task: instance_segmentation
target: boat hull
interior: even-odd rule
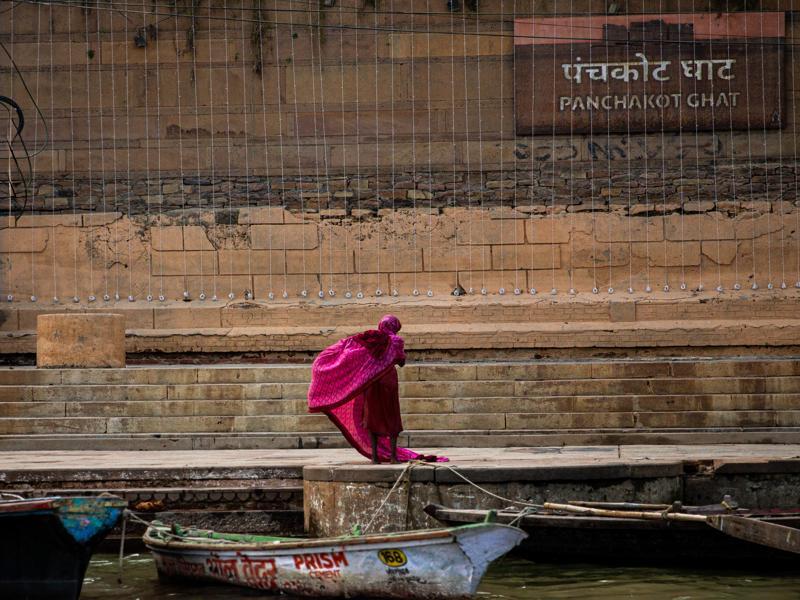
[[[491,561],[504,554],[526,536],[519,529],[496,524],[482,524],[437,531],[446,533],[423,537],[425,532],[363,537],[361,543],[342,541],[289,548],[190,548],[155,542],[151,536],[145,535],[145,543],[153,553],[160,576],[199,580],[210,580],[268,591],[308,596],[454,599],[471,597]]]
[[[94,548],[121,517],[125,502],[117,498],[94,499],[50,498],[0,504],[0,598],[55,600],[75,600],[80,596],[84,575]]]
[[[517,513],[500,511],[496,517],[499,522],[514,522],[530,536],[514,550],[514,555],[537,562],[560,563],[593,563],[639,565],[683,565],[697,567],[734,568],[759,566],[779,569],[796,568],[798,555],[738,539],[725,534],[702,522],[647,520],[570,515],[530,514],[522,517]],[[485,518],[487,511],[437,508],[428,513],[447,525],[479,522]],[[800,523],[797,516],[787,517],[774,516],[765,520],[797,527]]]

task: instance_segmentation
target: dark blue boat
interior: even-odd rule
[[[0,598],[19,600],[31,599],[74,600],[80,596],[84,575],[94,549],[122,517],[127,502],[117,497],[102,496],[98,497],[55,497],[0,501]]]

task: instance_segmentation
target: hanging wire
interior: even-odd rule
[[[644,131],[642,135],[643,145],[644,198],[644,202],[646,210],[644,214],[645,246],[645,273],[646,281],[645,292],[649,294],[652,290],[651,282],[650,263],[650,249],[649,228],[650,216],[649,165],[648,138],[648,119],[647,102],[643,103],[643,111]],[[647,55],[647,50],[646,43],[642,43],[642,54]],[[642,90],[643,96],[646,92],[646,83],[643,79],[642,84]],[[611,254],[611,250],[609,246],[609,254]]]
[[[341,28],[338,33],[339,45],[340,91],[341,113],[341,122],[342,170],[343,190],[347,190],[348,184],[347,170],[346,131],[345,91],[344,44],[344,20],[343,7],[339,3],[339,21]],[[329,267],[330,288],[333,289],[333,235],[330,236]],[[350,292],[349,264],[345,264],[345,290]],[[364,268],[360,268],[358,276],[358,291],[364,294],[362,285]],[[348,232],[343,225],[345,257],[348,255]],[[356,90],[355,106],[358,111],[358,98]],[[343,198],[346,209],[348,204],[346,194]],[[355,76],[356,86],[359,78],[356,66],[356,72]],[[356,112],[356,128],[358,128],[358,116]],[[362,256],[360,249],[355,256]],[[320,262],[322,262],[322,253],[320,249]],[[356,143],[358,146],[358,135],[356,135]],[[358,45],[356,40],[356,54]],[[355,180],[358,181],[358,175]]]
[[[182,214],[186,209],[186,199],[184,187],[183,144],[183,121],[181,79],[181,51],[178,42],[178,14],[176,10],[175,17],[175,22],[174,47],[176,58],[176,102],[177,114],[178,148],[179,184]],[[183,290],[188,292],[190,289],[188,278],[188,270],[187,243],[186,232],[182,219],[181,224],[183,275],[184,274]],[[165,298],[163,286],[163,278],[159,297],[159,301],[164,302]],[[199,252],[201,266],[203,251]]]
[[[767,98],[766,91],[766,77],[764,76],[767,68],[765,62],[764,46],[763,43],[760,47],[762,102],[761,100],[763,128],[764,170],[765,194],[767,217],[767,286],[769,290],[773,289],[772,270],[772,241],[771,218],[770,182],[769,173],[768,143],[767,132],[766,103]],[[763,26],[763,14],[759,15],[760,38],[763,39],[764,35]]]
[[[31,238],[31,251],[30,255],[31,265],[31,294],[30,298],[31,302],[37,302],[36,273],[36,269],[34,249],[35,229],[31,228],[30,232]],[[39,99],[40,79],[40,65],[41,35],[37,35],[36,42],[36,73],[35,98]],[[35,199],[38,195],[36,187],[36,175],[37,173],[36,164],[38,156],[32,157],[31,184],[31,197]],[[34,126],[33,148],[36,149],[38,145],[38,132],[40,119],[34,119]],[[41,33],[41,19],[42,5],[37,5],[37,33]],[[31,209],[31,216],[35,211],[35,207],[32,202]]]
[[[519,255],[518,222],[514,220],[514,295],[521,295],[521,289],[519,277]],[[516,220],[518,214],[518,189],[518,165],[515,159],[513,163],[512,213]],[[516,49],[512,41],[512,84],[517,78]],[[516,23],[516,0],[513,0],[512,7],[513,18],[511,22]],[[503,128],[501,126],[501,134],[504,136]]]
[[[663,272],[664,276],[663,287],[664,292],[670,292],[669,276],[668,243],[668,237],[666,234],[667,211],[666,176],[666,156],[667,150],[665,132],[665,117],[664,108],[662,105],[660,114],[661,124],[661,176],[662,208],[661,227],[663,238],[663,247],[664,257]],[[664,56],[664,52],[663,40],[667,32],[668,24],[662,23],[660,28],[659,51],[660,58]],[[660,91],[663,96],[664,90],[664,84],[662,80],[660,83]],[[663,1],[659,0],[659,9],[663,8]],[[679,120],[678,128],[683,125]]]
[[[796,218],[795,231],[795,237],[797,238],[796,249],[796,266],[797,272],[795,284],[795,288],[800,288],[800,203],[798,200],[798,188],[799,190],[797,169],[798,161],[797,120],[797,103],[792,101],[792,128],[793,150],[793,170],[794,200],[794,209]],[[792,83],[791,88],[795,90],[795,70],[797,65],[794,44],[792,44],[791,51],[791,78]],[[790,12],[791,31],[796,31],[795,12]]]
[[[433,183],[432,160],[432,111],[431,104],[432,100],[431,89],[431,50],[430,52],[431,40],[430,34],[431,30],[430,15],[428,13],[427,28],[427,96],[428,108],[427,112],[428,120],[428,177],[429,185],[428,189],[429,195],[428,218],[429,246],[429,256],[432,255],[433,247]],[[430,260],[426,266],[423,262],[423,268],[427,268],[428,272],[428,287],[427,294],[429,297],[433,295],[432,274]],[[430,11],[430,1],[426,0],[426,8]]]
[[[71,41],[67,43],[68,49],[68,60],[69,64],[68,69],[70,85],[69,86],[69,112],[70,134],[71,179],[72,187],[72,211],[73,221],[77,221],[77,213],[76,208],[78,192],[75,174],[76,169],[75,156],[75,125],[74,127],[75,114],[73,100],[72,71],[72,45]],[[73,271],[74,275],[73,288],[74,294],[72,299],[76,304],[79,300],[78,273],[78,227],[73,227]],[[72,33],[71,16],[73,11],[67,10],[67,30]]]
[[[361,151],[359,103],[360,105],[360,81],[358,65],[359,56],[358,51],[359,47],[358,28],[356,28],[355,33],[354,45],[355,51],[355,80],[354,84],[355,132],[356,145],[355,152],[356,158],[355,173],[358,184],[358,188],[356,198],[356,203],[359,214],[361,210],[361,164],[360,155]],[[363,233],[362,221],[360,217],[356,222],[356,227],[358,231],[356,241],[358,254],[362,256],[362,245]],[[358,275],[358,287],[357,296],[359,299],[364,297],[363,280],[363,268]],[[346,267],[346,275],[349,280],[349,263]],[[339,38],[342,39],[344,35],[343,29]],[[356,23],[358,19],[358,15],[356,15]],[[344,122],[344,114],[342,117]]]
[[[454,227],[453,240],[453,252],[455,271],[455,287],[452,293],[456,296],[460,296],[464,293],[461,288],[458,237],[460,219],[456,210],[458,194],[456,190],[457,180],[456,135],[456,104],[455,89],[456,85],[455,68],[456,59],[455,44],[456,37],[454,11],[450,11],[450,55],[451,79],[450,83],[451,101],[451,112],[450,110],[452,129],[451,133],[452,171],[452,179],[450,192],[452,196],[453,222]],[[432,266],[433,258],[433,250],[429,259]]]
[[[731,195],[734,214],[733,221],[737,224],[741,200],[737,197],[736,174],[736,168],[734,144],[733,104],[728,102],[729,111],[730,139],[730,167]],[[734,226],[734,290],[741,290],[739,275],[738,232]],[[726,34],[727,42],[726,54],[730,57],[730,18],[726,18]],[[730,96],[732,92],[732,80],[728,80],[728,95]],[[730,14],[729,0],[726,0],[726,13]]]
[[[102,77],[103,69],[98,66],[97,75],[97,94],[99,110],[98,109],[99,116],[98,120],[99,124],[100,149],[100,181],[102,212],[104,220],[107,215],[107,208],[105,186],[106,178],[105,155],[105,132],[104,125],[105,107],[103,101],[103,82]],[[107,246],[104,245],[102,256],[104,298],[108,296],[109,291],[108,280],[108,269]],[[96,30],[96,38],[98,51],[102,48],[100,22],[100,11],[95,10]],[[92,289],[92,296],[89,297],[90,301],[95,301],[94,289]],[[115,99],[112,96],[112,105]],[[89,94],[87,91],[87,103]]]
[[[390,97],[391,131],[391,192],[392,218],[394,222],[392,229],[392,236],[393,246],[397,248],[397,224],[396,201],[396,133],[395,110],[395,71],[394,48],[395,41],[393,36],[389,46],[390,48],[390,89],[391,93]],[[397,258],[397,252],[392,252],[392,259],[393,262],[392,267],[391,296],[396,297],[399,293],[398,287]],[[390,29],[394,29],[394,4],[395,0],[390,0]]]
[[[55,226],[56,216],[56,163],[54,155],[50,160],[51,168],[51,221],[50,244],[52,251],[53,296],[53,302],[57,304],[59,302],[56,254],[56,230]],[[53,11],[53,6],[50,6],[48,25],[50,37],[50,111],[51,115],[55,113],[55,82],[54,75],[55,71],[54,48],[53,40],[55,23]]]
[[[412,225],[413,280],[412,296],[419,296],[418,283],[418,259],[417,255],[418,251],[417,238],[418,215],[417,210],[417,171],[416,148],[416,68],[415,47],[417,42],[416,35],[416,31],[412,31],[409,35],[410,41],[409,45],[410,51],[409,66],[410,64],[410,80],[411,84],[410,88],[411,120],[411,175],[412,213],[411,219]]]
[[[485,254],[486,250],[486,218],[488,212],[484,202],[485,176],[483,157],[483,128],[481,92],[481,63],[480,58],[476,63],[476,104],[478,120],[478,168],[477,179],[479,187],[478,194],[478,203],[481,227],[481,294],[486,295],[488,290],[486,281],[487,263]],[[475,19],[476,49],[477,56],[481,57],[480,15],[476,14]]]
[[[248,212],[251,207],[250,187],[249,138],[249,130],[247,117],[251,103],[248,99],[247,68],[247,62],[245,53],[246,43],[245,22],[242,18],[241,29],[241,40],[242,48],[241,52],[242,98],[243,106],[242,110],[243,120],[245,187],[245,200]],[[247,243],[247,286],[243,293],[244,301],[252,299],[253,281],[252,256],[252,243]],[[229,256],[229,268],[232,279],[234,270],[233,265],[233,252]],[[244,0],[242,0],[241,11],[244,15]],[[259,37],[258,41],[260,49],[261,41]],[[262,82],[264,75],[260,75]],[[267,169],[264,174],[269,174]]]
[[[752,139],[751,120],[750,85],[745,85],[746,103],[746,109],[748,152],[748,165],[749,195],[751,207],[751,212],[754,213],[754,198],[753,176]],[[752,233],[752,278],[751,289],[758,290],[758,277],[757,272],[755,235],[756,227],[755,215],[751,213]],[[749,63],[749,44],[745,44],[745,80],[750,82]],[[745,28],[748,29],[749,19],[745,19]],[[749,36],[749,31],[745,31],[745,35]]]
[[[289,60],[291,65],[293,88],[294,114],[294,119],[296,146],[297,176],[299,181],[301,178],[301,165],[299,135],[299,119],[297,101],[297,91],[294,54],[294,35],[293,26],[290,26],[289,34],[291,47]],[[286,227],[281,227],[282,233],[283,285],[282,298],[286,299],[288,295],[288,261],[286,233]],[[281,168],[282,184],[281,202],[284,213],[284,219],[287,213],[286,192],[286,182],[284,169],[282,160]],[[277,17],[278,13],[277,4],[277,0],[274,1],[273,10],[274,25],[277,31],[278,22]],[[301,208],[301,215],[304,216],[303,203],[303,199],[301,194],[300,198]],[[303,242],[305,239],[305,235],[303,232],[302,236]],[[275,45],[279,48],[279,40]],[[281,141],[284,139],[281,134]]]
[[[217,188],[215,156],[215,134],[214,111],[214,88],[213,84],[214,76],[214,67],[210,62],[208,70],[209,92],[209,135],[210,147],[209,151],[210,169],[210,175],[211,211],[215,224],[217,221],[216,192]],[[208,47],[209,59],[211,55],[212,7],[209,5],[207,12],[208,37],[207,41]],[[211,269],[213,286],[212,301],[218,301],[218,270],[212,266]]]
[[[781,105],[779,116],[778,139],[778,184],[777,188],[778,192],[777,199],[780,210],[780,252],[781,274],[780,289],[787,289],[786,274],[785,237],[784,202],[785,193],[783,187],[783,128],[785,124],[785,115],[783,111],[783,106]],[[783,67],[783,60],[784,52],[781,50],[780,68],[776,69],[777,73],[777,89],[783,89],[784,84],[781,71]],[[766,105],[766,96],[763,101]]]
[[[535,250],[536,234],[534,215],[534,196],[535,196],[537,173],[540,177],[543,169],[535,164],[535,149],[533,141],[535,132],[532,125],[531,135],[530,160],[531,184],[529,192],[529,223],[531,235],[530,244],[530,257],[531,269],[529,279],[527,280],[528,290],[531,296],[536,294],[535,281],[536,283],[535,272],[536,263],[535,260]],[[536,78],[535,59],[536,43],[530,43],[531,59],[531,123],[535,123],[536,86],[535,84]],[[535,32],[535,24],[532,24],[532,28]]]
[[[228,33],[227,2],[223,2],[223,6],[224,26],[223,33],[225,64],[224,72],[225,74],[225,96],[226,108],[225,112],[226,120],[226,137],[227,149],[226,147],[228,178],[227,186],[228,204],[228,226],[232,231],[233,221],[233,208],[232,197],[235,186],[232,173],[232,155],[231,126],[230,117],[231,113],[229,72],[228,65],[230,64],[228,50]],[[229,273],[229,288],[228,299],[232,300],[236,297],[233,288],[233,274]]]
[[[199,210],[203,211],[205,204],[200,185],[202,172],[200,150],[200,128],[199,105],[197,74],[197,24],[196,5],[193,4],[193,9],[191,13],[191,24],[187,34],[187,41],[188,49],[191,53],[192,68],[190,77],[194,102],[195,149],[196,175],[195,187],[197,191],[197,202]],[[199,300],[203,302],[206,298],[203,252],[199,254]],[[213,140],[213,118],[210,117],[209,130]],[[213,178],[213,166],[212,168],[211,185],[213,198],[214,183]],[[211,165],[213,165],[213,142],[211,146],[212,150],[210,156]],[[209,82],[213,74],[209,67],[208,74]],[[215,213],[212,207],[212,213],[215,221]],[[176,29],[177,27],[177,13],[176,15]]]
[[[699,137],[698,133],[699,129],[699,113],[697,105],[694,109],[694,129],[695,151],[695,167],[696,189],[696,201],[701,202],[700,167],[700,160]],[[698,264],[698,281],[697,290],[701,292],[704,290],[703,271],[702,257],[703,233],[702,225],[698,222],[697,233],[699,241],[700,253]],[[692,61],[697,61],[696,44],[691,44],[692,57]],[[695,95],[697,93],[697,78],[694,78],[693,86]],[[692,14],[696,12],[695,4],[695,0],[692,0],[691,7]],[[685,205],[683,208],[685,213]]]
[[[130,88],[130,70],[126,68],[125,73],[126,139],[126,148],[127,190],[126,194],[127,202],[127,244],[128,258],[126,267],[128,270],[128,301],[132,301],[135,299],[133,293],[133,265],[132,242],[133,238],[132,223],[132,213],[131,198],[133,194],[133,187],[131,173],[131,152],[132,148],[131,141],[130,114],[131,101]],[[128,19],[124,18],[124,40],[127,42],[129,38],[128,31]],[[129,65],[129,43],[124,43],[125,53],[125,64]],[[148,265],[148,278],[151,269],[150,265]],[[120,297],[116,295],[114,300],[119,301]]]
[[[142,0],[142,23],[139,34],[145,37],[145,46],[143,50],[143,73],[144,107],[145,136],[144,143],[145,167],[145,185],[146,227],[152,227],[150,208],[152,200],[151,189],[150,154],[151,146],[149,106],[150,102],[149,95],[148,61],[146,44],[150,33],[147,20],[146,0]],[[163,259],[164,255],[163,236],[159,235],[159,262],[160,270],[162,277],[164,266]],[[152,301],[152,274],[153,270],[152,266],[148,269],[147,288],[147,299]],[[131,263],[128,268],[133,271]],[[161,228],[157,228],[160,235]]]
[[[318,50],[320,95],[320,109],[322,140],[322,155],[325,184],[321,184],[318,161],[316,165],[318,197],[318,201],[321,201],[322,194],[325,189],[329,190],[330,174],[328,158],[328,151],[325,101],[323,68],[322,39],[323,30],[319,29],[315,32],[312,26],[312,12],[309,10],[309,34],[312,48],[316,37]],[[318,279],[319,279],[319,295],[324,296],[321,278],[322,264],[320,260]],[[317,137],[316,118],[315,114],[315,154],[319,146]],[[322,247],[321,234],[321,229],[317,228],[318,244]],[[322,19],[321,8],[318,12],[318,21]],[[304,270],[305,274],[305,252],[303,252]],[[312,73],[313,71],[313,48],[312,50]],[[312,78],[312,93],[313,89],[313,76]],[[315,112],[316,114],[316,100],[315,102]]]
[[[293,19],[290,23],[289,39],[290,37],[290,61],[292,74],[295,127],[296,153],[297,169],[297,179],[302,182],[302,164],[301,155],[298,96],[297,85],[295,46],[294,41],[296,36],[295,35]],[[303,256],[302,265],[302,292],[307,294],[306,285],[306,264]],[[313,39],[310,40],[312,56],[311,63],[311,76],[312,86],[314,86],[316,76],[313,65]],[[300,207],[300,211],[303,216],[305,215],[304,197],[302,191],[299,191]],[[288,257],[287,242],[284,229],[283,243],[286,254],[286,262],[288,265]],[[301,228],[302,247],[305,248],[305,228]],[[314,124],[315,136],[317,131],[316,118],[316,110],[314,116]],[[312,87],[312,99],[316,104],[316,93]],[[284,288],[283,297],[285,300],[288,296],[288,292]]]
[[[721,252],[720,229],[720,219],[717,218],[718,212],[718,190],[717,143],[712,143],[712,173],[713,195],[712,199],[717,253],[717,282],[716,291],[720,293],[723,291],[721,275]],[[716,128],[716,119],[717,117],[713,101],[711,107],[711,137],[713,141],[717,135]],[[712,97],[716,97],[715,94],[714,79],[712,76],[710,83]],[[701,242],[699,249],[699,261],[702,264],[704,254]],[[701,215],[698,219],[698,229],[702,230],[704,218]],[[713,46],[709,46],[709,59],[713,61]],[[706,213],[699,213],[702,215]]]
[[[156,88],[155,92],[156,104],[156,166],[158,181],[158,186],[156,198],[158,203],[158,228],[160,240],[163,244],[163,207],[164,201],[161,144],[161,109],[160,100],[162,91],[161,87],[160,45],[160,32],[157,24],[154,30],[156,63],[155,74]],[[159,289],[159,299],[164,298],[164,260],[165,254],[163,251],[160,255]],[[183,226],[181,224],[181,248],[185,247]],[[180,93],[179,88],[180,84],[177,80],[176,85],[178,94]],[[185,286],[184,298],[188,298],[188,292]],[[184,269],[184,286],[186,282],[186,273]],[[152,296],[148,296],[148,301],[152,301]]]
[[[685,200],[685,184],[681,182],[679,194],[680,214],[679,218],[680,226],[680,248],[681,262],[680,289],[685,291],[687,289],[685,263],[685,212],[684,208]],[[684,177],[684,137],[681,131],[678,136],[679,150],[679,173]],[[683,102],[678,103],[679,125],[683,129]],[[683,97],[683,87],[682,83],[683,77],[678,77],[678,91],[680,96]],[[677,36],[680,43],[682,28],[678,26]],[[683,49],[679,46],[679,52]],[[666,237],[666,226],[665,228],[665,239]]]
[[[633,220],[632,215],[633,193],[632,155],[631,121],[631,115],[629,110],[626,114],[626,121],[627,135],[626,139],[628,146],[627,159],[627,175],[628,179],[627,192],[627,206],[628,216],[627,220],[628,238],[628,294],[634,293],[633,272]],[[608,147],[607,158],[608,182],[609,191],[612,189],[611,162],[610,134],[611,124],[610,119],[607,122],[607,143]],[[627,63],[630,59],[630,52],[629,45],[625,44],[625,59]],[[606,60],[609,61],[609,44],[606,40]],[[631,86],[630,82],[626,82],[627,92],[630,96]],[[609,194],[609,217],[611,213],[611,203],[612,199]],[[611,225],[611,220],[609,220],[609,228]],[[609,259],[612,255],[609,251]],[[606,20],[608,23],[608,16]]]
[[[382,199],[381,195],[380,146],[381,137],[380,132],[379,89],[379,69],[378,34],[377,30],[378,22],[378,7],[376,2],[373,8],[373,21],[375,30],[373,42],[375,51],[374,75],[375,79],[375,189],[376,203],[377,207],[376,212],[379,214]],[[381,296],[383,292],[381,261],[382,253],[382,228],[380,225],[375,228],[377,240],[377,265],[378,279],[377,288],[375,292],[376,296]]]
[[[467,235],[468,253],[469,284],[467,294],[474,294],[474,271],[472,258],[473,254],[472,250],[473,238],[473,221],[471,217],[472,209],[472,190],[473,182],[471,174],[471,148],[470,137],[469,104],[468,69],[467,54],[467,18],[462,19],[463,69],[465,126],[464,142],[463,146],[465,154],[464,163],[464,186],[467,196],[467,224],[468,230]]]

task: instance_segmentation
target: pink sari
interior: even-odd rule
[[[402,338],[383,326],[386,316],[381,323],[381,330],[389,335],[389,342],[384,352],[377,357],[353,336],[343,339],[322,351],[312,365],[312,379],[308,395],[309,412],[324,412],[339,429],[351,445],[365,457],[371,458],[371,434],[364,426],[364,390],[388,371],[405,362],[404,344]],[[397,447],[397,460],[404,462],[417,459],[444,462],[447,458],[422,455],[405,448]],[[382,437],[378,441],[378,457],[381,462],[388,462],[391,458],[391,447],[388,438]],[[399,330],[399,320],[395,330]]]

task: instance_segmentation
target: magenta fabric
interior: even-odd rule
[[[396,333],[400,328],[400,321],[390,315],[381,320],[379,329],[389,335],[389,343],[383,355],[375,358],[367,348],[352,337],[345,338],[322,351],[315,360],[312,367],[312,379],[308,394],[308,412],[324,412],[337,426],[352,446],[365,457],[371,458],[371,447],[370,434],[364,425],[364,390],[398,364],[402,365],[405,361],[404,342]],[[378,444],[378,456],[383,463],[391,460],[391,448],[388,438],[380,438]],[[434,459],[403,448],[397,447],[397,458],[401,461]],[[443,457],[437,457],[436,461],[448,461]]]

